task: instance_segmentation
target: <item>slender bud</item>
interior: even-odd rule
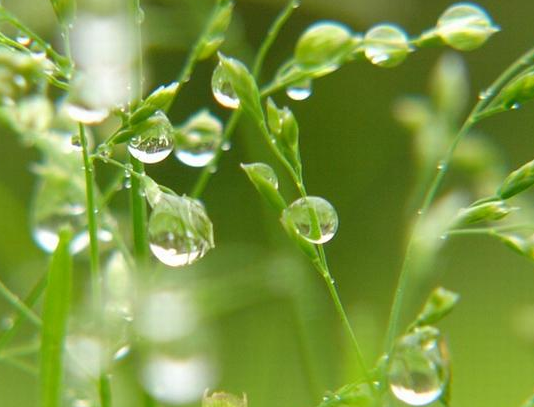
[[[534,160],[524,165],[518,169],[509,174],[500,187],[496,193],[503,199],[508,199],[518,194],[524,190],[530,187],[534,184]]]

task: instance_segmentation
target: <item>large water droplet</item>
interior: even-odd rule
[[[175,155],[180,161],[187,165],[194,167],[203,167],[210,163],[221,143],[222,139],[223,126],[219,119],[212,115],[207,110],[203,110],[191,118],[177,131]]]
[[[148,228],[150,248],[153,254],[163,263],[169,266],[176,267],[190,264],[204,256],[208,250],[214,246],[212,224],[201,204],[197,201],[187,197],[180,197],[162,193],[161,198],[155,206],[150,216]]]
[[[283,211],[283,219],[288,225],[292,225],[298,234],[308,241],[315,244],[322,244],[327,242],[333,238],[338,228],[338,216],[333,206],[327,201],[320,197],[308,196],[295,201]]]
[[[162,111],[158,111],[151,117],[142,123],[139,127],[139,132],[130,142],[128,146],[128,150],[135,158],[144,163],[150,164],[159,162],[165,159],[171,153],[174,144],[173,137],[173,128],[166,115]]]
[[[213,73],[212,80],[212,91],[215,98],[222,106],[232,109],[237,109],[240,105],[240,101],[236,94],[224,69],[220,62],[215,69]]]
[[[312,93],[312,83],[311,79],[307,79],[296,83],[290,86],[286,89],[286,93],[288,97],[294,100],[299,101],[307,99]]]
[[[493,34],[498,31],[497,27],[493,25],[491,18],[482,8],[473,4],[462,3],[449,7],[439,18],[437,24],[437,33],[445,43],[456,49],[464,51],[472,50],[480,46]]]
[[[383,67],[393,67],[398,65],[404,61],[410,51],[409,41],[405,32],[396,26],[387,24],[382,24],[376,26],[367,32],[364,39],[365,43],[365,56],[374,64]]]
[[[448,378],[447,363],[444,343],[440,337],[439,332],[436,328],[428,327],[418,328],[413,332],[400,338],[394,348],[388,370],[388,376],[391,392],[400,400],[410,405],[417,406],[429,404],[438,399],[441,395]]]

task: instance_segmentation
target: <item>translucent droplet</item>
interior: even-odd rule
[[[232,109],[237,109],[240,105],[240,101],[236,94],[224,69],[220,62],[215,69],[213,73],[212,80],[212,91],[214,96],[218,103],[225,107]]]
[[[231,142],[227,140],[228,141],[224,141],[221,146],[221,150],[227,152],[225,151],[229,151],[231,148],[232,144]]]
[[[292,225],[298,234],[308,241],[315,244],[322,244],[327,242],[333,238],[338,228],[338,216],[333,206],[323,198],[319,197],[308,196],[295,201],[283,211],[283,219],[288,225]]]
[[[440,338],[439,331],[435,328],[427,326],[416,330],[400,338],[394,348],[388,370],[388,377],[391,391],[396,398],[412,406],[419,406],[429,404],[438,399],[441,395],[448,378],[445,343]]]
[[[303,81],[296,83],[292,85],[286,89],[286,93],[288,97],[294,100],[299,101],[307,99],[312,93],[312,83],[311,78]]]
[[[489,98],[494,95],[493,94],[493,93],[490,89],[486,89],[486,90],[481,91],[478,96],[480,100],[484,100]]]
[[[151,117],[143,122],[139,127],[139,133],[129,142],[128,149],[131,155],[140,161],[144,163],[150,164],[159,162],[165,159],[172,151],[174,143],[173,136],[173,128],[166,115],[162,111],[158,111]]]
[[[18,74],[13,76],[13,81],[14,83],[19,89],[24,90],[27,88],[28,84],[24,76]]]
[[[125,177],[125,178],[123,182],[123,187],[126,189],[130,189],[132,185],[131,178],[132,177]]]
[[[482,8],[476,5],[467,3],[461,3],[450,7],[439,18],[437,24],[437,33],[446,44],[458,50],[467,51],[475,49],[482,45],[491,35],[498,31],[497,27],[493,25],[491,18]]]
[[[78,134],[73,134],[71,137],[71,144],[73,151],[82,151],[82,147],[80,135]]]
[[[82,334],[72,334],[67,337],[66,342],[67,365],[68,369],[79,377],[84,378],[89,378],[93,379],[98,378],[105,367],[105,348],[100,338],[93,336]]]
[[[97,149],[97,154],[98,154],[105,160],[111,157],[113,150],[112,146],[109,144],[104,143],[104,144],[99,145]]]
[[[144,22],[145,18],[145,13],[143,9],[142,8],[138,8],[137,13],[137,24],[142,24]]]
[[[221,143],[223,127],[219,119],[212,115],[207,110],[202,110],[186,122],[184,126],[177,132],[176,139],[177,143],[175,151],[175,156],[182,162],[187,165],[194,167],[203,167],[210,163]]]
[[[174,405],[179,404],[188,404],[196,401],[200,399],[207,388],[214,384],[214,372],[211,363],[203,357],[177,358],[173,358],[166,355],[154,355],[147,360],[143,365],[141,371],[141,382],[146,391],[158,401]]]
[[[34,239],[40,248],[49,253],[53,252],[56,248],[59,241],[59,232],[62,227],[69,226],[73,232],[73,237],[70,247],[71,252],[75,254],[83,250],[88,244],[88,240],[86,226],[85,199],[83,191],[76,188],[76,183],[61,179],[51,179],[46,181],[39,186],[33,200],[31,214],[32,234]]]
[[[113,356],[113,359],[116,361],[121,360],[127,356],[130,352],[131,350],[131,346],[129,345],[124,345],[117,350]]]
[[[365,56],[374,64],[383,67],[393,67],[398,65],[404,61],[410,51],[409,41],[405,32],[397,26],[386,24],[382,24],[376,26],[367,32],[364,39],[365,43]]]
[[[518,103],[514,103],[510,108],[513,110],[517,110],[522,106]]]
[[[93,110],[76,104],[70,103],[65,104],[65,109],[69,117],[74,121],[90,125],[101,123],[103,121],[108,117],[109,111],[105,109]]]
[[[149,219],[148,229],[150,248],[153,254],[163,263],[169,266],[176,267],[190,264],[204,256],[206,252],[214,246],[212,224],[201,204],[191,198],[174,196],[169,194],[161,194],[161,198],[154,207]]]
[[[31,43],[32,41],[30,37],[29,37],[25,34],[21,32],[17,35],[16,40],[18,43],[26,47],[28,47]]]

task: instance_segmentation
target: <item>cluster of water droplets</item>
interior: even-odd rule
[[[389,363],[388,376],[391,391],[395,397],[409,405],[418,406],[430,404],[441,396],[448,381],[448,365],[445,344],[436,328],[425,326],[414,331],[400,338],[396,344]]]
[[[240,105],[240,101],[232,85],[229,76],[220,62],[216,67],[213,73],[211,85],[213,94],[218,103],[225,107],[232,109],[237,109]]]
[[[308,196],[296,200],[282,212],[282,220],[288,225],[294,228],[299,235],[310,243],[321,244],[328,242],[334,237],[338,227],[338,218],[337,213],[332,205],[327,201],[320,197]]]
[[[159,162],[163,160],[172,152],[174,145],[173,127],[164,112],[158,111],[145,121],[138,125],[136,129],[137,133],[130,141],[128,146],[128,150],[133,157],[144,163],[150,164]]]
[[[173,267],[188,265],[203,257],[214,246],[213,239],[213,228],[204,208],[200,202],[185,196],[178,196],[162,193],[155,204],[149,218],[148,227],[149,243],[151,251],[158,260],[167,265]]]
[[[203,167],[209,164],[213,159],[222,142],[223,126],[220,120],[211,114],[206,110],[201,110],[187,121],[184,125],[177,129],[175,134],[176,144],[174,153],[177,159],[188,166],[197,167]]]

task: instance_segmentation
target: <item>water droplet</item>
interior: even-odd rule
[[[180,359],[167,356],[167,355],[160,354],[151,356],[143,365],[141,371],[141,382],[146,391],[157,400],[164,403],[173,405],[180,404],[188,404],[196,401],[200,399],[207,388],[213,385],[214,379],[214,372],[211,363],[203,357],[196,356],[185,359]]]
[[[87,247],[88,242],[86,226],[85,205],[85,197],[82,189],[77,190],[75,184],[63,179],[47,180],[39,186],[33,200],[31,213],[32,233],[34,239],[40,248],[49,253],[53,252],[56,248],[59,241],[59,230],[64,226],[69,225],[73,231],[73,238],[70,247],[71,252],[75,254]]]
[[[113,147],[109,144],[104,143],[104,144],[99,145],[97,149],[97,154],[104,159],[104,161],[105,163],[107,159],[111,157],[113,151]]]
[[[221,150],[226,152],[230,150],[232,145],[230,141],[226,140],[228,141],[224,141],[221,146]]]
[[[130,352],[131,350],[131,346],[128,344],[121,347],[117,350],[113,356],[113,359],[116,361],[121,360],[127,356]]]
[[[143,9],[142,8],[138,8],[137,13],[137,24],[142,24],[144,22],[145,18],[145,13]]]
[[[223,126],[219,119],[212,115],[206,110],[202,110],[191,118],[177,131],[175,155],[180,161],[187,165],[194,167],[203,167],[209,164],[215,155],[221,143],[222,139]]]
[[[516,110],[517,110],[522,106],[518,103],[514,103],[511,107],[511,109]]]
[[[14,74],[13,79],[14,84],[22,90],[24,90],[27,88],[28,84],[24,76],[20,75],[15,75]]]
[[[286,93],[288,97],[294,100],[299,101],[307,99],[312,93],[312,83],[311,78],[303,81],[296,83],[292,85],[286,89]]]
[[[445,352],[445,346],[436,328],[428,327],[415,329],[417,330],[400,338],[394,348],[388,371],[388,376],[391,392],[400,400],[412,406],[419,406],[428,404],[436,400],[441,396],[444,386],[448,379],[447,362]]]
[[[440,161],[437,166],[437,170],[439,171],[443,171],[447,169],[447,165],[446,162],[442,161]]]
[[[187,197],[180,197],[167,194],[161,194],[161,198],[154,207],[149,219],[148,229],[150,248],[152,252],[162,263],[174,267],[188,265],[201,258],[214,246],[212,224],[201,204],[197,201]]]
[[[489,98],[493,96],[494,93],[493,92],[491,89],[488,89],[481,91],[478,96],[480,100],[484,100]]]
[[[16,40],[17,42],[22,45],[26,47],[30,46],[32,41],[30,37],[29,37],[25,34],[21,32],[17,35]]]
[[[126,189],[130,189],[132,185],[131,178],[132,177],[126,177],[124,178],[123,187]]]
[[[308,241],[315,244],[322,244],[327,242],[333,238],[338,228],[338,217],[334,208],[329,202],[322,198],[318,197],[308,196],[295,201],[287,208],[283,212],[282,217],[287,224],[293,226],[298,234]]]
[[[220,62],[215,69],[213,73],[212,80],[212,91],[214,96],[218,103],[225,107],[232,109],[237,109],[240,105],[240,101],[235,92],[223,67]]]
[[[145,121],[140,126],[139,133],[129,142],[128,149],[130,154],[140,161],[144,163],[150,164],[159,162],[165,159],[172,151],[174,143],[173,136],[173,128],[166,115],[162,111],[158,111],[151,117]]]
[[[382,24],[376,26],[367,32],[364,39],[365,43],[365,56],[374,64],[383,67],[393,67],[398,65],[404,61],[410,51],[409,41],[407,35],[403,30],[396,26],[388,24]]]
[[[73,151],[82,151],[82,147],[80,135],[78,134],[73,134],[71,137],[71,146]]]
[[[105,367],[105,348],[100,338],[84,334],[72,334],[67,337],[65,347],[66,345],[67,365],[68,369],[79,377],[84,378],[89,378],[93,379],[98,378]]]
[[[418,209],[417,212],[418,215],[422,215],[424,211],[422,209]]]
[[[68,103],[64,106],[68,116],[74,121],[89,125],[101,123],[103,121],[107,118],[109,114],[109,110],[103,109],[94,110],[72,103]]]
[[[436,32],[446,44],[456,49],[464,51],[472,50],[480,46],[493,34],[498,31],[498,27],[494,26],[489,15],[480,7],[473,4],[462,3],[449,7],[438,19]]]

